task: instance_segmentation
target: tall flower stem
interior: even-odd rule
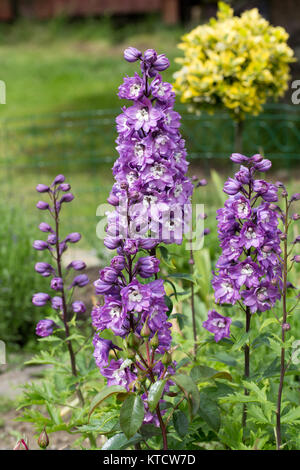
[[[287,270],[288,258],[288,232],[289,224],[288,222],[289,206],[286,194],[285,199],[285,208],[284,231],[283,256],[283,289],[282,298],[283,316],[281,328],[281,337],[283,344],[285,341],[285,331],[284,326],[287,320],[287,300],[286,296],[287,290],[287,276],[288,268]],[[284,381],[286,371],[285,360],[285,349],[283,346],[281,349],[280,380],[277,400],[276,419],[276,446],[277,450],[280,450],[282,441],[281,438],[281,404]]]
[[[66,341],[69,353],[72,375],[77,378],[77,372],[75,354],[73,349],[72,342],[68,339],[70,336],[67,313],[67,305],[65,295],[64,286],[61,293],[62,299],[62,318],[64,325]],[[56,243],[56,259],[58,275],[62,280],[62,270],[61,255],[59,243],[59,216],[57,202],[55,193],[53,197],[55,216],[54,215],[55,221]],[[84,399],[81,391],[77,383],[76,392],[79,400],[82,406],[84,405]]]
[[[246,379],[249,378],[250,374],[250,348],[249,344],[245,344],[244,349],[244,375]],[[251,317],[250,308],[248,307],[247,306],[245,311],[246,317],[246,326],[245,330],[247,334],[250,330]],[[247,420],[247,405],[248,404],[244,403],[243,408],[242,423],[242,427],[244,431],[245,431]],[[244,395],[247,396],[249,395],[249,390],[245,387],[244,391]]]

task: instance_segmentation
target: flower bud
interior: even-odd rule
[[[63,305],[62,300],[63,299],[59,296],[55,296],[52,298],[51,305],[54,310],[62,310]]]
[[[74,195],[71,193],[67,193],[63,195],[59,202],[60,204],[64,202],[70,202],[74,199]]]
[[[155,50],[153,49],[147,49],[144,53],[144,60],[147,62],[152,63],[156,61],[157,59],[157,54]]]
[[[163,71],[169,67],[170,65],[170,63],[167,57],[163,54],[159,54],[157,57],[157,58],[153,63],[153,68],[158,71]]]
[[[230,158],[234,163],[241,164],[248,161],[249,160],[248,157],[238,153],[233,153]]]
[[[81,238],[81,234],[77,232],[73,232],[75,233],[70,233],[65,239],[66,242],[75,243],[77,243]]]
[[[292,258],[292,262],[293,261],[297,263],[300,263],[300,255],[296,255]]]
[[[134,62],[141,58],[142,56],[142,52],[137,49],[133,47],[129,47],[124,50],[124,59],[129,62]]]
[[[295,213],[295,214],[292,215],[292,220],[296,221],[300,219],[300,214]]]
[[[49,224],[42,222],[41,224],[40,222],[39,229],[43,232],[53,232],[53,230]]]
[[[49,210],[50,208],[49,204],[43,201],[38,201],[38,204],[37,202],[36,207],[40,210]]]
[[[73,260],[67,267],[67,269],[72,268],[77,271],[78,271],[82,270],[86,268],[86,263],[80,260]]]
[[[63,287],[63,282],[62,278],[58,277],[54,277],[51,281],[51,283],[50,284],[52,289],[58,291],[62,291]]]
[[[148,317],[142,328],[141,333],[140,333],[142,337],[147,338],[151,335],[151,331],[148,325]]]
[[[55,324],[52,320],[48,319],[44,319],[39,321],[36,327],[36,334],[41,337],[47,337],[53,334],[53,330],[56,325]]]
[[[29,448],[26,443],[24,439],[20,439],[16,444],[14,448],[12,449],[15,450],[29,450]]]
[[[66,180],[65,179],[64,175],[60,174],[61,175],[57,175],[52,184],[52,186],[56,186],[54,185],[62,183]]]
[[[70,285],[69,289],[76,286],[81,287],[83,287],[89,283],[89,279],[88,279],[87,275],[83,274],[76,276],[73,280],[72,284]]]
[[[57,240],[57,238],[55,234],[50,234],[47,238],[47,242],[51,245],[55,245]]]
[[[300,193],[297,193],[293,194],[291,198],[291,202],[300,200]]]
[[[154,351],[155,350],[158,348],[159,344],[158,331],[156,331],[154,335],[151,339],[150,341],[150,345]]]
[[[255,169],[261,172],[263,172],[267,171],[271,168],[272,164],[270,160],[266,159],[261,160],[261,161],[254,164]]]
[[[138,349],[141,344],[141,340],[137,335],[132,332],[130,332],[127,338],[127,343],[128,347],[133,349],[136,350]]]
[[[81,313],[79,314],[85,313],[86,309],[85,304],[81,301],[76,301],[72,303],[72,308],[74,313]]]
[[[37,192],[44,193],[49,191],[50,190],[49,186],[42,184],[38,184],[36,187]]]
[[[289,331],[291,328],[290,324],[288,323],[283,323],[282,328],[284,331]]]
[[[48,243],[44,242],[46,241],[39,240],[35,240],[32,246],[33,246],[33,248],[39,251],[41,251],[49,248]]]
[[[60,190],[64,192],[69,191],[71,189],[71,185],[68,183],[62,183],[64,184],[60,184],[58,188]]]
[[[48,447],[49,443],[49,438],[46,432],[46,429],[44,428],[40,435],[38,439],[38,444],[41,449],[46,449]]]
[[[263,160],[263,156],[259,154],[256,154],[251,157],[251,161],[255,163],[259,163]]]
[[[35,264],[35,271],[45,277],[47,277],[51,275],[51,274],[55,272],[54,268],[48,263],[43,262],[39,262]]]
[[[50,298],[49,294],[45,293],[37,293],[33,295],[32,299],[32,303],[36,306],[42,306],[46,305],[46,304],[50,299]]]
[[[118,271],[122,271],[125,267],[125,260],[124,256],[120,255],[113,257],[110,264],[112,268],[113,268]]]
[[[172,362],[172,357],[170,353],[166,351],[162,357],[161,361],[163,365],[167,366],[171,364]]]

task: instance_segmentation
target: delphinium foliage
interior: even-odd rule
[[[174,96],[171,85],[163,81],[159,72],[164,70],[170,65],[165,55],[157,55],[156,50],[148,49],[144,54],[132,47],[125,50],[124,57],[129,62],[139,61],[142,73],[126,78],[119,88],[119,97],[133,102],[131,106],[121,108],[123,113],[116,118],[118,134],[117,149],[120,155],[113,168],[115,180],[108,202],[115,208],[109,215],[104,244],[108,249],[117,249],[117,255],[112,258],[110,265],[100,270],[100,278],[94,283],[97,295],[103,296],[103,303],[95,306],[92,312],[93,325],[97,331],[93,342],[95,347],[94,356],[101,373],[107,380],[108,388],[95,399],[95,405],[113,393],[122,394],[125,399],[120,411],[120,426],[127,439],[133,439],[137,442],[147,439],[143,434],[147,428],[150,437],[160,427],[164,450],[168,447],[167,438],[169,417],[165,418],[167,407],[172,405],[165,401],[167,396],[171,396],[170,387],[176,383],[184,390],[189,401],[194,393],[196,402],[192,406],[197,407],[198,394],[197,387],[188,376],[176,375],[176,364],[171,357],[172,347],[171,324],[168,320],[169,309],[167,305],[163,279],[158,279],[160,262],[156,255],[156,249],[159,243],[181,243],[185,226],[190,217],[189,201],[194,186],[185,175],[187,168],[185,145],[179,133],[180,115],[173,110]],[[123,439],[120,433],[105,444],[105,449],[113,445],[116,438]]]
[[[48,220],[40,223],[39,229],[46,238],[34,241],[33,248],[39,252],[47,253],[46,261],[41,260],[36,263],[35,268],[36,274],[49,279],[47,292],[38,292],[33,295],[32,302],[36,307],[43,308],[46,312],[46,318],[39,321],[36,327],[36,332],[45,348],[27,364],[49,364],[53,366],[47,373],[46,378],[38,384],[27,384],[20,406],[25,409],[23,413],[23,419],[34,423],[37,431],[42,431],[46,426],[48,432],[63,430],[70,432],[75,431],[75,427],[86,422],[88,408],[85,404],[88,389],[87,385],[95,370],[92,359],[85,355],[86,349],[90,349],[86,336],[89,332],[84,328],[86,321],[84,317],[86,307],[83,301],[73,299],[74,290],[87,285],[89,281],[87,275],[81,272],[86,268],[85,261],[75,260],[64,266],[63,257],[69,246],[78,242],[81,238],[80,233],[74,232],[62,237],[61,230],[61,217],[65,204],[71,203],[75,196],[70,191],[71,185],[66,182],[64,175],[58,175],[51,185],[38,184],[36,188],[37,192],[46,196],[48,200],[40,200],[36,205],[39,210],[48,214]],[[88,435],[92,445],[96,445],[91,433],[83,434],[83,438]],[[33,404],[44,405],[46,408],[34,409]],[[45,289],[47,283],[45,278]]]
[[[282,281],[282,266],[280,242],[279,217],[274,204],[278,199],[278,187],[261,179],[260,173],[269,170],[272,163],[258,154],[250,158],[240,154],[233,154],[230,160],[241,165],[234,178],[229,178],[224,185],[224,192],[230,196],[225,203],[225,207],[217,211],[218,232],[222,253],[216,264],[216,268],[212,282],[216,303],[223,305],[237,305],[245,314],[244,374],[247,379],[250,375],[250,345],[249,340],[251,321],[252,316],[258,312],[261,313],[271,309],[281,297]],[[230,325],[233,320],[213,310],[208,313],[208,320],[204,322],[203,326],[215,335],[215,341],[230,337]],[[246,427],[247,408],[245,403],[243,412],[242,425]],[[244,395],[249,395],[246,387]]]

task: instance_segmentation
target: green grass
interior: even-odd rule
[[[7,104],[0,109],[0,117],[14,117],[71,110],[80,110],[117,107],[121,105],[116,93],[123,75],[133,73],[135,66],[123,61],[123,49],[129,45],[133,45],[143,50],[152,47],[167,54],[174,65],[173,57],[177,54],[176,45],[183,31],[179,28],[167,28],[154,18],[144,22],[121,27],[114,27],[109,20],[94,20],[72,23],[57,19],[48,23],[31,23],[23,21],[15,25],[1,25],[0,32],[1,79],[7,83]],[[174,68],[173,64],[165,77],[170,78]]]

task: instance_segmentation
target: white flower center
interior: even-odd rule
[[[134,289],[134,291],[133,289],[129,295],[129,299],[131,302],[140,303],[142,299],[142,296],[140,292],[136,289]]]
[[[144,195],[143,201],[143,205],[148,206],[152,205],[151,204],[156,202],[157,198],[156,196],[150,195],[146,195],[145,197]]]
[[[214,319],[212,322],[212,324],[218,328],[224,328],[226,327],[225,320],[221,319]]]
[[[136,177],[135,173],[132,172],[130,173],[126,176],[127,181],[130,187],[137,179],[137,175]]]
[[[138,110],[136,114],[136,116],[137,120],[142,121],[148,121],[149,119],[149,113],[147,109],[145,108],[141,108],[143,109]]]
[[[164,166],[160,164],[156,163],[151,169],[151,173],[153,174],[155,178],[159,178],[164,174],[166,170]]]
[[[231,284],[229,282],[225,282],[221,284],[222,288],[224,289],[226,294],[232,293],[233,292],[233,288]]]
[[[257,296],[258,300],[262,301],[266,299],[268,297],[267,293],[267,289],[263,287],[259,289]]]
[[[179,163],[181,160],[182,155],[181,152],[178,152],[174,154],[174,158],[177,163]]]
[[[246,203],[244,202],[240,202],[242,203],[239,203],[237,207],[238,211],[238,214],[243,215],[247,215],[248,213],[248,207]]]
[[[183,187],[182,184],[180,184],[178,183],[175,188],[174,192],[174,196],[177,198],[182,192],[183,191]]]
[[[114,307],[110,310],[109,314],[112,319],[117,318],[119,318],[121,313],[121,307]]]
[[[242,268],[241,272],[243,275],[250,276],[252,275],[254,271],[252,266],[248,264],[247,264]]]
[[[135,144],[134,151],[135,156],[139,158],[143,157],[144,153],[144,146],[141,144]]]
[[[256,239],[257,237],[257,236],[253,228],[251,227],[250,227],[246,230],[245,235],[245,236],[248,240],[252,239]]]
[[[137,84],[133,84],[130,88],[130,95],[135,97],[138,96],[141,88],[141,85]]]

